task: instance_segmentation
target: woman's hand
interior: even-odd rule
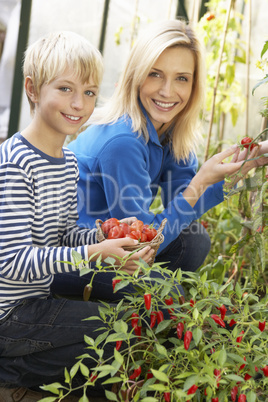
[[[120,268],[132,276],[138,267],[137,263],[141,257],[147,264],[153,255],[154,251],[150,246],[141,247],[140,251],[133,252],[127,251],[122,248],[137,245],[139,241],[126,237],[126,238],[103,240],[105,241],[92,245],[88,245],[88,250],[89,256],[98,253],[94,256],[93,260],[97,259],[100,254],[103,262],[107,257],[111,257],[115,259],[115,265],[123,268]],[[121,261],[123,258],[125,262]]]
[[[192,180],[189,185],[183,193],[183,195],[187,202],[193,207],[196,203],[200,197],[206,190],[209,186],[223,180],[228,177],[238,172],[242,165],[244,161],[238,161],[239,149],[238,145],[235,145],[215,155],[208,160],[203,164],[198,172]],[[231,156],[233,155],[232,161],[228,163],[223,163],[224,159]]]
[[[261,157],[261,155],[266,154],[268,154],[268,140],[261,142],[257,145],[259,146],[252,149],[256,151],[256,155],[254,156],[260,156],[260,158],[256,159],[253,161],[247,162],[248,168],[250,165],[250,169],[259,167],[264,166],[268,164],[268,157]],[[250,158],[248,154],[248,149],[246,149],[241,152],[240,153],[238,157],[238,161],[247,159],[251,159]]]

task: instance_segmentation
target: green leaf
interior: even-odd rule
[[[226,351],[225,349],[222,349],[219,354],[218,358],[218,362],[221,368],[222,367],[223,367],[226,361],[227,356]]]
[[[151,371],[156,379],[160,381],[167,382],[169,382],[169,379],[167,375],[163,372],[159,371],[160,370],[151,369]]]
[[[262,85],[268,82],[268,74],[266,74],[266,76],[253,87],[252,91],[252,95],[254,95],[255,90],[261,85]]]
[[[141,402],[158,402],[159,400],[155,398],[151,397],[146,397],[142,399]]]
[[[127,334],[128,330],[128,325],[123,320],[119,320],[114,323],[114,328],[115,332],[119,333],[119,332]]]
[[[170,324],[171,323],[167,320],[163,320],[165,321],[160,322],[157,327],[155,333],[156,334],[162,331],[167,328]]]
[[[58,397],[45,397],[47,398],[43,398],[38,401],[40,402],[53,402],[58,400]]]
[[[106,340],[106,343],[111,342],[115,342],[121,340],[126,340],[127,338],[127,334],[121,333],[114,333],[110,335],[109,335]]]
[[[242,291],[239,283],[237,281],[235,288],[235,292],[239,299],[241,299],[242,295]]]
[[[95,343],[94,339],[86,335],[84,335],[84,340],[87,344],[91,346],[95,346]]]
[[[226,375],[225,378],[227,378],[231,380],[233,380],[237,382],[242,381],[244,382],[244,379],[241,377],[237,375],[231,374],[230,375]]]
[[[255,392],[251,390],[248,394],[247,392],[247,402],[255,402],[257,397],[256,393]]]
[[[198,345],[202,337],[202,333],[203,334],[201,329],[197,327],[197,329],[196,327],[193,331],[193,338],[196,346]]]
[[[156,342],[156,347],[157,351],[159,354],[167,357],[167,351],[165,347],[164,346],[157,343]]]
[[[80,365],[80,370],[82,374],[86,377],[90,376],[89,375],[89,370],[87,366],[81,362]]]
[[[106,390],[105,391],[105,395],[108,400],[115,401],[117,402],[118,400],[116,394],[110,391]]]
[[[83,260],[81,254],[76,251],[77,250],[72,250],[72,255],[75,265],[79,265]]]
[[[70,377],[73,378],[76,374],[79,368],[80,362],[76,362],[78,363],[74,364],[70,370]]]
[[[114,350],[114,356],[116,361],[121,365],[123,364],[124,360],[124,359],[120,352],[115,349]]]
[[[39,387],[45,391],[47,391],[53,393],[57,395],[59,395],[59,388],[62,389],[63,387],[60,383],[56,382],[57,383],[53,383],[48,385],[45,385]]]
[[[149,387],[148,388],[152,390],[163,392],[167,391],[168,388],[163,384],[152,384],[154,385],[149,385]]]
[[[108,337],[109,331],[106,331],[102,333],[96,338],[95,342],[95,346],[97,346],[102,342]]]
[[[103,382],[102,384],[110,384],[122,382],[122,379],[119,377],[114,377],[110,378]]]
[[[264,54],[265,54],[268,49],[268,41],[266,41],[261,52],[261,58],[262,58]]]
[[[115,259],[111,257],[107,257],[104,261],[106,264],[110,265],[114,265],[116,261]]]
[[[192,313],[193,317],[195,321],[198,319],[199,313],[198,309],[195,307]]]

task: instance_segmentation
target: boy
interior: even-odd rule
[[[86,317],[99,315],[97,303],[63,299],[55,299],[51,296],[50,287],[54,274],[74,272],[76,267],[66,262],[73,262],[72,251],[76,249],[86,261],[94,254],[93,261],[101,254],[103,260],[112,254],[121,257],[129,255],[122,247],[137,243],[129,238],[96,242],[95,232],[80,228],[76,225],[77,215],[77,192],[78,170],[76,160],[72,152],[63,147],[66,136],[74,134],[89,118],[94,108],[103,69],[101,55],[86,39],[72,32],[55,32],[39,40],[29,47],[25,54],[24,69],[25,89],[30,105],[32,120],[28,127],[3,143],[0,148],[0,180],[1,184],[0,225],[2,235],[0,241],[0,388],[0,400],[13,400],[15,394],[19,401],[29,400],[32,391],[26,389],[57,381],[64,381],[64,367],[70,368],[75,362],[76,357],[85,353],[84,334],[96,339],[99,333],[95,330],[103,324],[100,320],[83,321]],[[123,268],[131,274],[138,267],[135,263],[140,257],[147,262],[154,251],[147,247],[131,256]],[[105,356],[113,355],[113,346],[105,348]],[[78,375],[76,380],[78,385],[85,382]],[[41,393],[37,392],[35,401],[40,399]]]

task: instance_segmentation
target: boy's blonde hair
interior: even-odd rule
[[[27,76],[31,77],[37,96],[43,84],[48,84],[56,78],[62,75],[67,68],[71,68],[74,73],[80,78],[83,83],[88,82],[91,77],[95,85],[99,86],[101,82],[103,74],[103,60],[100,52],[85,38],[73,32],[67,31],[53,32],[41,38],[28,47],[25,53],[23,68],[24,80]],[[31,113],[34,113],[35,104],[28,98],[30,105]]]
[[[199,114],[204,97],[205,85],[205,78],[203,52],[201,45],[194,31],[186,22],[179,20],[169,20],[156,23],[150,27],[147,32],[143,33],[136,42],[131,51],[121,75],[115,91],[112,97],[104,107],[96,111],[90,122],[101,124],[108,124],[116,122],[121,116],[125,114],[130,116],[132,120],[132,129],[145,137],[148,142],[149,137],[146,125],[146,120],[141,110],[139,102],[139,89],[144,82],[154,64],[165,49],[176,46],[189,49],[193,54],[195,63],[195,67],[192,90],[191,96],[185,108],[169,123],[164,125],[161,131],[163,133],[167,133],[171,132],[171,144],[174,155],[177,160],[181,159],[188,159],[191,152],[195,151],[200,136],[197,130],[197,124],[199,120]]]

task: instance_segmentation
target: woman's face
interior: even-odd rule
[[[174,47],[165,49],[151,69],[144,83],[140,88],[140,99],[146,111],[156,130],[159,130],[163,124],[171,122],[175,116],[185,108],[191,95],[192,89],[195,65],[193,53],[189,49],[182,47]]]

